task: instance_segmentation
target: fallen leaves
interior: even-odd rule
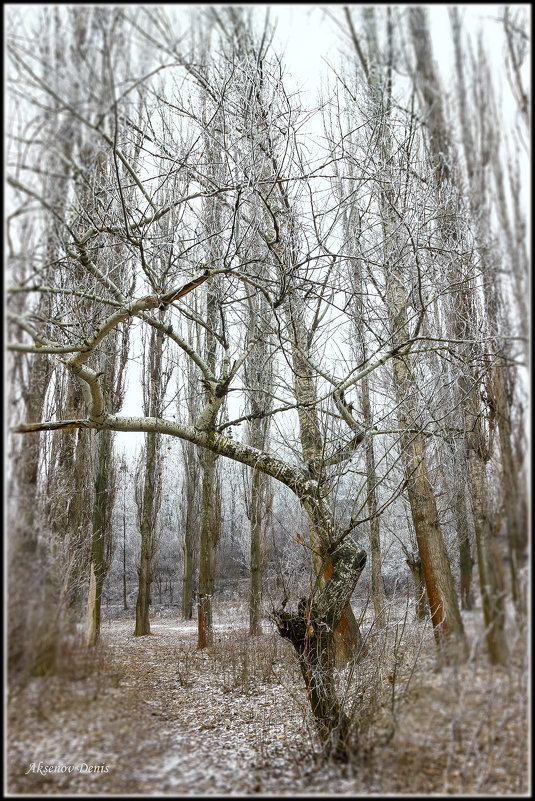
[[[217,628],[214,647],[197,652],[195,622],[178,625],[174,619],[161,619],[154,626],[154,637],[135,638],[131,621],[110,620],[102,630],[106,657],[98,673],[75,680],[52,677],[34,679],[9,707],[9,791],[13,793],[106,794],[263,794],[462,793],[474,791],[497,794],[514,792],[526,778],[526,741],[522,732],[522,664],[511,667],[509,673],[491,672],[483,659],[458,672],[433,670],[435,655],[432,633],[428,631],[404,703],[396,707],[396,728],[387,745],[387,733],[393,731],[390,706],[380,706],[378,692],[383,686],[391,699],[393,674],[384,652],[381,661],[373,661],[373,635],[370,639],[371,658],[359,664],[355,694],[357,714],[374,705],[376,716],[368,736],[376,741],[355,756],[355,764],[343,767],[324,762],[311,728],[305,689],[290,645],[271,632],[257,638],[248,638],[245,612],[240,620],[235,612]],[[44,777],[26,773],[29,761],[42,760],[51,764],[81,762],[111,765],[107,774],[55,774]],[[407,661],[397,667],[395,689],[403,688],[412,667],[413,644],[407,635]],[[426,630],[419,624],[413,630],[419,635]],[[348,677],[340,672],[341,686]]]

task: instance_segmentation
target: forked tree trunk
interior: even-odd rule
[[[321,591],[299,601],[297,613],[290,613],[280,610],[275,613],[275,619],[280,635],[291,641],[297,653],[300,667],[308,692],[308,697],[318,734],[330,755],[336,758],[344,759],[348,757],[350,721],[337,696],[334,674],[336,648],[334,634],[344,609],[348,603],[366,563],[366,553],[347,537],[333,553],[331,559],[332,574]]]
[[[104,429],[98,436],[97,445],[98,451],[94,492],[90,560],[90,580],[86,616],[85,645],[90,646],[95,645],[100,639],[101,607],[101,597],[103,585],[111,564],[114,532],[112,518],[116,493],[116,477],[113,433]],[[123,334],[122,347],[114,340],[113,347],[107,354],[103,354],[103,371],[107,397],[112,408],[117,407],[124,388],[124,374],[128,353],[128,334]],[[125,511],[123,507],[123,602],[126,609],[126,526]]]
[[[305,463],[309,465],[309,472],[314,479],[318,478],[316,470],[321,470],[321,460],[323,452],[323,441],[319,427],[316,392],[313,372],[308,362],[302,355],[306,353],[308,336],[304,326],[304,321],[299,310],[289,303],[285,307],[295,338],[292,348],[295,394],[298,404],[298,414],[302,452]],[[336,650],[336,666],[340,667],[355,656],[362,657],[366,654],[367,650],[349,600],[340,614],[334,635]],[[320,585],[329,580],[331,573],[330,557],[328,552],[329,544],[322,536],[322,528],[317,526],[313,513],[309,515],[309,531],[313,562]]]

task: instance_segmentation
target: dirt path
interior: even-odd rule
[[[205,653],[195,651],[195,625],[162,620],[152,623],[152,636],[134,638],[131,621],[111,621],[103,627],[103,642],[109,653],[96,675],[68,682],[52,678],[36,679],[10,707],[10,791],[21,793],[160,794],[290,793],[316,769],[299,700],[288,695],[281,682],[288,669],[284,643],[270,635],[260,638],[257,651],[244,660],[246,632],[230,633],[221,626],[216,629],[216,646]],[[71,772],[43,774],[44,765],[74,766]],[[104,766],[96,772],[88,772],[87,766]]]
[[[249,639],[243,618],[233,614],[226,617],[228,625],[216,625],[216,640],[212,648],[197,652],[195,624],[162,618],[153,620],[151,636],[134,638],[132,620],[112,620],[103,624],[103,646],[91,662],[83,652],[74,652],[61,675],[35,678],[10,702],[8,716],[9,794],[250,795],[438,793],[523,793],[526,780],[526,711],[525,664],[522,657],[513,659],[509,669],[490,669],[484,657],[456,669],[436,671],[433,636],[416,623],[405,636],[406,651],[396,651],[400,687],[412,675],[411,691],[397,709],[395,735],[389,739],[391,658],[383,646],[362,664],[359,685],[362,697],[359,715],[373,714],[374,720],[362,752],[349,767],[324,763],[307,728],[307,700],[290,644],[273,633]],[[45,772],[45,766],[63,766],[64,772]]]

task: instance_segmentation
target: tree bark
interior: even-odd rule
[[[314,468],[308,468],[312,478],[321,479],[321,464],[323,453],[323,444],[317,414],[316,399],[316,391],[312,369],[304,355],[308,350],[307,342],[308,338],[301,312],[296,306],[295,302],[286,304],[286,313],[295,338],[292,344],[292,362],[294,374],[295,397],[298,403],[298,413],[301,445],[304,462],[308,465],[319,465],[319,475]],[[356,655],[363,657],[367,651],[355,616],[348,600],[338,622],[334,636],[336,647],[336,663],[339,668]],[[313,561],[317,576],[321,582],[328,581],[331,573],[330,557],[328,551],[330,543],[322,538],[322,527],[317,525],[314,516],[309,515],[309,532]]]
[[[252,479],[250,504],[251,510],[250,529],[251,533],[250,556],[250,587],[249,610],[249,633],[253,636],[258,636],[262,634],[262,587],[263,565],[263,521],[262,517],[264,494],[262,485],[266,483],[266,476],[254,469]]]
[[[414,379],[411,356],[393,357],[393,374],[398,410],[401,456],[417,541],[433,624],[435,639],[442,658],[456,658],[467,654],[466,642],[450,567],[441,531],[433,488],[429,478],[424,439],[420,432],[421,426],[417,410],[418,389]],[[399,242],[398,181],[392,172],[393,156],[392,136],[390,132],[391,86],[388,75],[381,76],[378,58],[379,49],[374,9],[364,9],[369,58],[365,59],[352,23],[349,8],[346,12],[352,36],[366,77],[370,105],[374,112],[373,116],[382,173],[377,194],[382,216],[384,273],[388,322],[393,349],[400,348],[409,341],[410,334],[407,311],[408,301],[406,289],[411,285],[414,276],[408,271],[406,259],[399,256],[403,249]],[[393,68],[393,48],[390,38],[387,71]],[[442,173],[447,172],[448,166],[443,162],[436,168]]]
[[[473,361],[482,355],[466,345],[463,350],[464,365],[458,381],[463,404],[466,454],[468,463],[478,558],[481,590],[489,656],[491,662],[502,663],[508,658],[504,626],[505,621],[503,612],[504,596],[499,574],[494,568],[495,553],[488,516],[490,499],[486,466],[488,445],[481,424],[481,406],[479,400],[480,380]],[[429,125],[429,141],[435,167],[435,189],[438,202],[443,212],[439,230],[445,246],[458,246],[458,231],[456,223],[452,226],[451,219],[455,221],[458,192],[453,171],[455,157],[443,111],[442,92],[433,61],[426,9],[419,7],[410,9],[409,16],[418,70],[418,86],[422,94],[424,107]],[[473,341],[475,314],[474,291],[460,270],[451,269],[452,282],[460,282],[455,297],[455,313],[452,327],[455,338],[462,341]],[[474,166],[469,147],[467,147],[468,165],[473,174]],[[466,120],[464,120],[465,138],[466,144]],[[467,376],[464,366],[469,364]]]
[[[100,641],[101,605],[102,588],[110,561],[111,549],[111,533],[110,529],[113,499],[112,479],[110,473],[110,463],[113,458],[113,436],[111,431],[104,431],[99,434],[98,453],[98,459],[93,510],[90,567],[90,582],[87,606],[85,642],[85,646],[94,646]]]
[[[212,601],[214,589],[216,562],[216,551],[220,535],[219,501],[218,494],[216,490],[216,470],[217,454],[207,450],[204,455],[203,485],[202,492],[202,519],[200,553],[199,588],[198,595],[198,649],[205,648],[213,644],[213,630]]]
[[[381,572],[380,520],[377,514],[377,484],[373,438],[368,436],[365,443],[367,495],[368,512],[370,517],[371,586],[372,598],[374,606],[375,624],[379,628],[384,626],[386,622],[386,603]],[[372,426],[371,407],[369,393],[369,387],[367,377],[361,381],[362,407],[365,427],[370,430]]]
[[[467,440],[467,451],[472,487],[472,505],[476,537],[477,555],[487,648],[490,661],[495,664],[505,664],[508,657],[508,649],[505,631],[505,596],[500,556],[497,552],[490,518],[491,510],[491,500],[489,495],[485,456],[482,452],[482,436],[479,430],[480,423],[474,414],[466,418],[471,432]]]
[[[14,675],[33,670],[35,658],[39,658],[39,649],[31,648],[36,627],[41,629],[43,625],[41,604],[43,584],[42,573],[39,569],[39,514],[38,474],[41,445],[41,434],[33,434],[21,444],[15,461],[16,503],[13,512],[10,535],[7,552],[10,587],[8,598],[8,621],[7,664],[10,682]],[[28,384],[25,394],[25,413],[30,421],[35,421],[42,417],[45,397],[51,373],[47,358],[37,357],[31,366]],[[27,599],[28,587],[32,588],[33,598]]]
[[[199,493],[199,480],[201,472],[197,450],[191,443],[183,442],[182,450],[184,461],[184,488],[183,493],[184,499],[181,518],[183,554],[183,568],[181,601],[183,618],[190,621],[193,617],[193,602],[196,589],[194,585],[196,564],[199,551],[199,534],[200,530],[199,521],[200,514]]]
[[[127,583],[126,560],[126,509],[127,508],[123,507],[123,609],[126,610],[128,609],[127,600]]]
[[[434,494],[430,483],[422,438],[418,436],[414,438],[405,434],[402,438],[402,457],[405,464],[406,475],[411,476],[408,480],[407,492],[410,504],[415,531],[436,643],[442,656],[447,660],[467,657],[467,646],[449,561],[443,538]]]
[[[141,545],[138,590],[136,605],[136,615],[135,636],[150,635],[150,621],[151,587],[154,576],[154,557],[156,550],[156,526],[160,500],[161,474],[161,436],[156,433],[148,433],[146,437],[143,488],[140,519]],[[160,411],[163,377],[162,373],[163,335],[161,331],[152,329],[149,350],[149,385],[146,389],[148,396],[146,403],[146,413],[154,415]]]
[[[423,575],[421,559],[419,554],[413,554],[405,560],[411,571],[414,583],[415,590],[416,610],[416,618],[421,621],[427,619],[428,613],[427,597],[425,583]]]
[[[474,561],[471,550],[468,516],[472,512],[467,508],[466,495],[466,484],[464,467],[466,463],[464,458],[459,460],[457,452],[454,456],[455,479],[458,483],[453,500],[454,506],[455,525],[459,552],[460,588],[461,609],[466,610],[471,610],[474,604],[472,586],[472,577]]]
[[[248,303],[249,315],[247,340],[252,349],[250,357],[244,366],[244,375],[246,386],[247,406],[253,417],[248,421],[247,432],[247,443],[260,450],[267,450],[270,418],[268,414],[273,405],[273,345],[265,299],[259,294],[255,299],[250,298]],[[272,495],[270,478],[261,471],[255,469],[246,473],[246,479],[250,476],[249,486],[246,490],[246,510],[250,524],[250,577],[249,600],[249,632],[252,637],[262,635],[262,587],[265,562],[265,550],[266,531],[271,517]]]
[[[182,593],[181,597],[182,615],[185,620],[193,619],[194,595],[197,590],[195,586],[195,572],[198,564],[200,528],[199,521],[201,514],[199,498],[201,467],[197,448],[189,442],[182,441],[182,449],[184,469],[184,480],[182,496],[180,523],[182,530],[183,562]],[[188,418],[188,424],[193,424],[200,412],[200,401],[198,389],[198,380],[195,374],[193,363],[188,360],[186,371],[186,401]],[[195,329],[189,320],[188,333],[190,340],[194,341]],[[197,340],[200,332],[197,330]]]
[[[184,619],[191,620],[193,616],[194,573],[195,563],[194,558],[197,535],[197,528],[195,496],[196,486],[193,477],[198,475],[197,470],[192,471],[190,461],[197,458],[191,447],[186,458],[185,470],[187,484],[185,490],[186,500],[185,519],[183,523],[183,569],[182,592],[182,615]],[[186,456],[186,448],[184,452]]]
[[[492,365],[487,377],[486,386],[490,396],[491,413],[498,427],[501,458],[502,492],[503,504],[506,514],[512,597],[519,617],[525,617],[526,605],[520,585],[518,572],[525,560],[525,550],[527,543],[527,532],[523,523],[521,492],[519,486],[520,472],[517,468],[513,454],[511,422],[512,393],[508,392],[511,368],[507,366],[507,352]],[[483,283],[487,322],[492,332],[500,330],[500,277],[493,249],[487,246],[491,239],[489,228],[490,211],[487,203],[486,171],[477,156],[469,120],[466,86],[464,77],[461,26],[458,8],[451,8],[450,13],[454,42],[462,139],[470,187],[468,195],[471,213],[475,223],[478,251],[482,271],[486,277]],[[491,161],[499,164],[498,139],[486,107],[478,110]],[[480,104],[491,101],[491,84],[486,81],[485,65],[479,63],[481,87],[488,85],[487,91],[482,91]],[[524,301],[521,297],[520,308],[520,321],[526,335]],[[515,264],[517,269],[513,269],[514,281],[521,281],[521,265]],[[508,234],[507,212],[502,213],[502,219],[505,223],[505,233]],[[516,246],[509,249],[514,263],[518,256],[513,256]],[[501,350],[506,351],[505,343]]]
[[[467,656],[467,645],[449,561],[442,534],[434,492],[429,476],[424,442],[416,409],[417,388],[413,377],[411,356],[393,357],[393,374],[398,406],[399,425],[402,432],[400,437],[401,457],[404,467],[407,489],[433,626],[436,643],[442,658],[455,659]],[[387,264],[387,300],[390,326],[394,345],[402,344],[408,339],[407,303],[402,275],[398,269],[388,268],[391,244],[385,253]],[[388,225],[385,240],[392,242],[392,231]]]
[[[290,613],[280,610],[275,613],[275,619],[280,635],[291,641],[297,653],[300,667],[307,689],[312,712],[318,733],[330,756],[341,759],[347,759],[350,746],[348,739],[351,723],[337,697],[334,678],[335,656],[335,643],[334,632],[339,624],[340,618],[351,597],[366,562],[366,554],[351,540],[347,539],[332,553],[330,561],[332,571],[330,577],[319,592],[301,600],[296,613]]]

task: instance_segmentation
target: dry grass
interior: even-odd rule
[[[369,609],[362,624],[369,650],[365,660],[338,673],[340,692],[352,717],[353,757],[347,766],[326,763],[311,724],[306,694],[291,646],[266,625],[263,637],[248,637],[244,608],[220,609],[213,647],[197,652],[195,625],[161,617],[153,622],[153,636],[134,638],[132,621],[110,621],[103,626],[103,645],[92,654],[79,650],[64,654],[63,669],[54,675],[33,678],[11,701],[9,711],[9,792],[49,794],[153,793],[172,794],[375,794],[515,794],[527,792],[527,677],[525,643],[511,628],[512,656],[506,669],[489,667],[482,646],[478,611],[466,616],[465,623],[476,646],[467,664],[438,669],[431,626],[414,621],[412,610],[396,604],[390,607],[387,627],[376,630]],[[107,774],[26,774],[30,762],[108,764]]]
[[[351,677],[344,676],[348,706],[352,710],[355,766],[365,769],[370,777],[370,790],[378,782],[382,793],[507,794],[526,792],[528,774],[527,759],[528,704],[527,657],[525,640],[511,626],[510,635],[511,655],[508,665],[501,668],[491,667],[486,659],[478,611],[466,615],[465,624],[471,635],[472,652],[468,662],[447,666],[439,666],[430,626],[410,620],[405,614],[368,639],[370,654],[356,667]]]

